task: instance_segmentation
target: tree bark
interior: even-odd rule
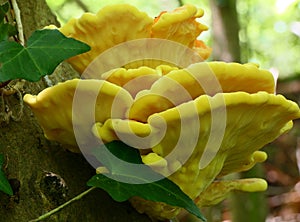
[[[3,169],[7,176],[14,185],[15,194],[12,198],[0,191],[0,221],[11,222],[25,222],[34,219],[61,204],[87,189],[86,182],[91,176],[95,174],[95,170],[87,162],[81,154],[75,154],[67,151],[57,143],[51,142],[44,138],[43,133],[30,109],[25,106],[20,121],[0,121],[0,153],[4,155],[6,159]],[[96,189],[82,199],[65,208],[45,221],[87,221],[91,222],[96,221],[106,222],[117,221],[150,221],[148,217],[139,214],[132,208],[128,202],[122,203],[116,203],[103,191]],[[18,0],[17,3],[21,13],[21,18],[24,30],[25,40],[29,37],[34,30],[42,28],[47,25],[58,23],[46,4],[44,0]],[[36,83],[32,83],[26,82],[22,90],[22,94],[29,93],[35,95],[50,84],[55,84],[60,81],[64,81],[78,76],[68,65],[63,63],[56,70],[54,74],[49,77],[50,82],[44,79]],[[6,116],[10,111],[16,116],[21,108],[19,95],[17,94],[5,96],[6,110],[2,111],[0,116]],[[21,184],[18,188],[18,180]],[[0,0],[1,5],[4,1]],[[1,109],[4,107],[0,104]]]
[[[213,48],[213,59],[228,62],[240,62],[239,32],[239,26],[237,13],[236,8],[236,0],[210,0],[210,4],[212,12],[212,26]]]

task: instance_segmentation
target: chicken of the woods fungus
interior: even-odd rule
[[[267,157],[266,153],[258,150],[292,128],[293,120],[300,117],[299,109],[297,104],[275,93],[275,80],[269,71],[261,69],[255,64],[245,64],[204,61],[209,57],[211,49],[198,39],[201,32],[207,30],[206,26],[198,22],[198,18],[202,17],[204,11],[192,5],[186,5],[169,12],[163,12],[154,19],[130,5],[114,5],[105,7],[96,14],[84,13],[80,19],[72,19],[59,29],[65,36],[74,38],[92,46],[90,51],[67,60],[81,75],[98,56],[116,45],[139,39],[156,39],[167,40],[182,45],[197,54],[203,60],[193,63],[193,59],[183,68],[169,61],[151,60],[131,61],[121,67],[97,73],[94,78],[72,79],[48,88],[36,95],[25,95],[24,101],[31,108],[43,130],[46,138],[66,145],[72,151],[79,152],[78,145],[86,145],[91,140],[98,139],[105,143],[124,138],[147,137],[146,141],[140,144],[141,155],[143,162],[178,185],[199,207],[213,205],[223,200],[230,191],[235,190],[253,192],[267,190],[267,181],[257,178],[233,180],[220,180],[223,176],[236,172],[245,171],[253,167],[256,163],[265,161]],[[130,201],[139,212],[146,213],[152,218],[167,219],[175,217],[182,209],[165,204],[145,200],[139,197],[133,197]],[[95,98],[93,110],[88,110],[84,103],[79,107],[81,115],[77,117],[72,107],[74,96],[78,93],[84,97],[84,102],[88,103],[91,96]],[[207,163],[201,158],[210,152],[214,155]],[[94,113],[93,121],[88,121],[82,116]],[[74,127],[80,128],[80,138],[74,134]],[[167,158],[176,146],[176,157]],[[185,160],[181,158],[187,151],[191,152]],[[219,89],[210,90],[216,81]],[[188,147],[193,139],[193,147]],[[172,48],[167,53],[172,54]]]

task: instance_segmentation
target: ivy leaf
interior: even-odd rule
[[[9,3],[7,2],[1,5],[0,6],[0,22],[2,22],[4,20],[5,16],[9,9]]]
[[[10,24],[6,23],[0,22],[0,41],[6,40],[9,38],[7,37],[13,36],[17,34],[17,30],[16,27]]]
[[[0,41],[5,40],[8,38],[8,24],[4,24],[4,23],[0,21]]]
[[[4,160],[4,158],[2,154],[0,154],[0,190],[10,195],[13,195],[13,191],[3,171],[2,172],[2,167]]]
[[[0,82],[19,78],[28,80],[29,81],[38,81],[43,76],[51,74],[58,65],[64,60],[71,57],[90,50],[89,46],[72,38],[67,38],[57,30],[53,29],[36,30],[28,40],[26,48],[16,42],[6,41],[0,42]]]
[[[175,183],[152,170],[151,168],[143,164],[138,150],[128,146],[120,141],[114,141],[94,150],[93,154],[108,169],[110,173],[100,174],[94,175],[87,183],[88,186],[94,186],[104,190],[116,201],[125,201],[135,196],[138,196],[144,199],[157,202],[163,202],[169,205],[183,208],[196,216],[205,222],[206,220],[199,209],[195,204]],[[112,156],[117,157],[118,161],[115,160]],[[155,181],[154,179],[160,179]]]
[[[5,19],[4,21],[5,16],[9,10],[9,3],[7,2],[1,5],[0,6],[0,41],[5,40],[9,39],[7,38],[9,37],[17,34],[17,28],[14,26],[8,23],[5,23]]]

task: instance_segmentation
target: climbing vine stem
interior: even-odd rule
[[[79,200],[90,192],[96,188],[97,187],[91,187],[91,188],[81,193],[75,197],[61,205],[54,209],[50,211],[45,214],[44,214],[37,218],[29,221],[30,222],[37,222],[45,219],[56,213],[68,205],[75,201]]]
[[[13,9],[15,18],[17,25],[18,33],[19,43],[23,45],[23,47],[25,43],[24,36],[23,27],[22,23],[20,10],[19,8],[16,0],[11,0],[11,4]]]

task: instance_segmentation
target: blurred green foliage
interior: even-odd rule
[[[275,73],[279,73],[279,78],[300,77],[300,0],[267,0],[263,1],[255,0],[237,0],[237,11],[239,15],[239,20],[241,29],[239,36],[243,63],[250,62],[254,62],[260,64],[262,68],[269,69]],[[127,3],[134,5],[142,11],[147,12],[150,16],[154,17],[164,10],[171,10],[179,6],[180,2],[193,4],[205,10],[205,14],[203,20],[201,17],[201,22],[211,27],[210,23],[211,17],[211,12],[209,6],[209,1],[189,0],[185,0],[181,1],[177,0],[113,0],[109,1],[91,0],[46,0],[51,9],[55,13],[62,24],[72,17],[78,17],[86,11],[96,13],[99,9],[108,4]],[[210,32],[202,33],[201,37],[211,46]]]
[[[264,0],[266,1],[252,0],[243,1],[239,0],[237,6],[241,26],[240,37],[243,61],[255,62],[261,64],[263,68],[272,69],[273,72],[278,72],[280,78],[285,78],[297,75],[300,76],[300,4],[300,0]]]

